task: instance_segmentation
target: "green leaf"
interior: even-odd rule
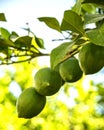
[[[51,51],[51,52],[50,58],[51,68],[55,68],[58,64],[62,62],[65,57],[66,59],[67,54],[71,51],[72,51],[73,48],[72,47],[74,43],[72,42],[67,42],[65,43],[64,43],[60,45]]]
[[[20,37],[14,42],[16,47],[22,48],[23,47],[28,48],[26,49],[30,49],[31,45],[32,38],[28,36],[24,36]]]
[[[6,29],[2,27],[1,26],[0,31],[1,35],[3,38],[8,40],[10,35],[10,32]]]
[[[5,62],[7,60],[3,58],[5,57],[6,59],[8,57],[9,60],[9,56],[10,56],[14,53],[8,48],[10,47],[4,46],[0,46],[0,54],[5,54],[3,55],[5,56],[1,55],[0,59],[1,58],[0,60],[2,60],[4,59]]]
[[[0,47],[14,47],[15,46],[13,42],[9,40],[4,39],[0,39]]]
[[[84,20],[85,24],[94,23],[98,22],[99,21],[104,19],[104,14],[87,14],[84,16]]]
[[[0,53],[3,52],[1,53],[8,54],[6,53],[8,49],[8,46],[1,46],[0,44]],[[0,43],[1,45],[1,41]]]
[[[87,33],[86,33],[91,42],[92,42],[97,45],[104,46],[104,24],[98,28],[91,30],[87,31]]]
[[[83,3],[90,3],[97,4],[99,6],[104,7],[104,0],[84,0]]]
[[[83,3],[92,3],[99,4],[103,4],[104,6],[104,0],[84,0]]]
[[[37,19],[42,22],[43,22],[49,27],[59,32],[61,32],[59,23],[57,19],[53,17],[41,17]]]
[[[0,21],[6,21],[6,19],[4,13],[0,13]]]
[[[44,43],[43,39],[36,37],[35,36],[35,40],[37,44],[40,48],[44,49]]]
[[[81,1],[83,0],[77,0],[74,6],[72,7],[72,11],[73,11],[80,15],[81,11]]]
[[[19,37],[19,36],[16,32],[12,31],[11,35],[16,36],[14,37]]]
[[[14,40],[13,41],[20,36],[15,32],[13,32],[15,31],[11,32],[10,36],[10,40]]]
[[[79,34],[84,35],[83,23],[81,18],[78,14],[73,11],[69,10],[68,10],[64,12],[64,16],[62,21],[61,28],[62,31],[66,31],[69,30],[75,32]]]
[[[82,9],[84,13],[86,12],[90,14],[95,14],[96,12],[96,5],[94,4],[89,3],[87,4],[82,4]]]
[[[85,39],[81,38],[80,38],[74,42],[76,43],[74,44],[79,45],[83,44],[87,41]]]

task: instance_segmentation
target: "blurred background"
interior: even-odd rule
[[[27,63],[23,63],[10,65],[6,65],[0,66],[0,130],[57,130],[103,130],[104,128],[104,69],[97,73],[92,75],[87,76],[83,76],[80,80],[74,83],[66,83],[61,87],[60,91],[56,94],[47,98],[47,102],[45,107],[43,111],[37,116],[31,119],[21,119],[17,117],[16,107],[16,103],[17,99],[20,94],[24,89],[29,87],[34,86],[34,76],[37,71],[41,68],[46,66],[50,66],[49,57],[43,57],[41,58],[37,58],[33,60],[31,64]],[[75,1],[73,0],[43,0],[45,1],[40,0],[36,1],[37,0],[0,0],[0,12],[5,14],[7,22],[1,22],[0,25],[2,27],[4,27],[11,31],[15,30],[15,31],[21,35],[26,35],[27,33],[23,28],[27,27],[27,24],[36,35],[44,39],[46,51],[50,52],[51,49],[56,46],[57,42],[52,42],[52,38],[56,39],[61,37],[61,35],[55,31],[50,29],[43,24],[38,21],[36,18],[46,16],[55,17],[61,22],[62,17],[65,10],[70,9],[74,5]]]

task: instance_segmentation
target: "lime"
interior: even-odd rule
[[[17,105],[16,103],[17,107],[18,117],[21,118],[31,118],[39,114],[43,109],[46,103],[46,97],[41,95],[38,93],[36,91],[34,87],[30,87],[30,88],[25,89],[20,95],[17,101]]]
[[[39,70],[36,74],[34,78],[35,80],[35,87],[36,91],[42,95],[49,96],[55,94],[60,88],[62,84],[62,80],[58,72],[55,71],[48,67],[44,68],[43,68]]]
[[[60,66],[59,70],[60,74],[64,81],[69,82],[74,82],[80,79],[81,78],[83,73],[79,65],[79,64],[78,60],[74,57],[72,57],[68,59],[67,60],[60,64]]]
[[[81,49],[79,53],[79,59],[81,67],[83,71],[86,75],[89,74],[93,74],[99,71],[104,65],[104,47],[96,45],[92,43],[87,43],[89,44],[84,45]]]
[[[54,69],[54,71],[58,72],[61,77],[59,70],[60,66],[60,65],[59,63]],[[65,82],[62,78],[62,84],[63,86]]]

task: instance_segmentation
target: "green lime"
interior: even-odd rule
[[[59,72],[60,64],[58,64],[54,69],[54,71],[58,72],[60,76],[61,76]],[[62,78],[62,84],[63,86],[65,82]]]
[[[43,68],[39,70],[36,74],[34,78],[35,80],[35,87],[36,91],[42,95],[49,96],[55,94],[60,88],[62,84],[62,80],[58,72],[55,71],[50,68],[46,67],[47,68]]]
[[[87,43],[89,44],[84,45],[81,49],[79,53],[79,59],[81,67],[83,71],[86,75],[89,74],[93,74],[99,71],[104,65],[104,47],[96,45],[92,43]]]
[[[60,64],[60,66],[59,70],[60,74],[64,81],[69,82],[73,82],[77,81],[81,78],[83,73],[79,65],[79,64],[78,60],[74,57],[72,57],[68,59],[67,60]]]
[[[31,118],[39,114],[43,109],[46,103],[46,97],[41,95],[38,93],[36,91],[34,87],[30,87],[30,88],[25,89],[20,95],[17,101],[17,105],[16,103],[17,107],[18,117],[21,118]]]

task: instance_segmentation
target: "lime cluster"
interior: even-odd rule
[[[24,90],[20,95],[17,101],[17,107],[18,117],[21,118],[31,118],[37,116],[43,109],[46,103],[46,96],[50,96],[56,94],[60,89],[62,85],[66,82],[74,82],[80,79],[82,75],[82,71],[81,70],[77,59],[73,57],[72,57],[57,66],[56,68],[52,69],[48,67],[42,68],[39,70],[37,72],[34,77],[35,83],[34,87],[31,87]]]
[[[99,71],[104,65],[104,47],[98,46],[92,43],[86,43],[81,49],[79,53],[79,61],[78,59],[74,57],[70,57],[70,58],[57,65],[54,69],[52,69],[49,67],[42,68],[39,70],[37,72],[34,77],[35,84],[34,87],[31,87],[24,90],[19,97],[17,101],[17,107],[18,117],[23,118],[31,118],[38,115],[43,109],[46,103],[46,96],[50,96],[53,95],[59,91],[61,87],[66,82],[72,83],[77,81],[80,80],[83,74],[83,73],[87,75],[88,74],[93,74]]]
[[[62,85],[62,80],[58,72],[55,71],[50,68],[46,67],[48,68],[43,68],[39,70],[36,74],[34,78],[35,80],[35,86],[33,87],[28,88],[23,91],[20,95],[17,101],[17,107],[18,117],[21,118],[31,118],[36,116],[42,111],[45,106],[46,102],[46,96],[49,96],[55,94],[59,90]]]

